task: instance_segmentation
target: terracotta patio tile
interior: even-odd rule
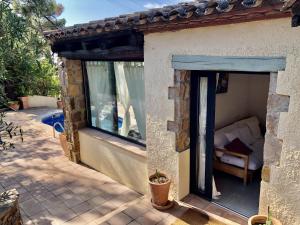
[[[78,217],[75,217],[72,219],[62,224],[65,225],[85,225],[87,222],[80,216],[76,216]]]
[[[150,210],[145,206],[144,206],[141,204],[137,204],[135,205],[130,207],[123,211],[126,214],[132,218],[135,219],[146,213],[146,212]]]
[[[84,213],[81,215],[79,216],[85,221],[88,223],[93,221],[94,220],[95,220],[103,216],[104,215],[95,209],[88,211]]]
[[[142,195],[132,190],[128,190],[130,191],[127,191],[123,193],[122,194],[123,197],[124,195],[127,200],[128,201],[132,201],[138,198],[141,198],[142,196]]]
[[[147,212],[141,216],[136,219],[137,222],[143,225],[154,225],[160,222],[162,219],[161,217],[150,211]]]
[[[67,187],[62,187],[55,190],[52,190],[52,193],[57,196],[58,195],[59,195],[69,190]]]
[[[51,218],[51,214],[46,210],[42,210],[44,211],[41,211],[34,215],[29,217],[31,221],[35,223],[36,224],[51,224],[51,223],[53,220],[53,218]]]
[[[33,199],[30,199],[25,201],[21,203],[20,202],[20,206],[22,209],[26,214],[26,215],[31,216],[32,216],[44,210],[44,208],[37,200]]]
[[[55,197],[53,198],[52,198],[48,200],[42,202],[43,206],[48,210],[51,212],[51,210],[56,211],[57,208],[62,207],[67,207],[59,198]]]
[[[104,198],[100,196],[97,196],[93,198],[89,200],[88,199],[88,203],[95,207],[97,207],[101,205],[105,202],[106,202],[106,198],[105,200]]]
[[[160,211],[156,209],[152,208],[154,209],[149,210],[158,216],[163,219],[169,216],[170,215],[168,211]]]
[[[105,222],[101,223],[95,223],[95,225],[111,225],[109,223]]]
[[[78,215],[84,214],[83,213],[93,209],[95,207],[87,202],[84,202],[80,204],[72,207],[71,210],[77,214]]]
[[[123,213],[120,213],[110,218],[107,222],[111,225],[126,225],[132,221],[133,219],[129,217],[129,216]]]
[[[103,214],[106,214],[118,208],[116,207],[118,206],[116,206],[110,203],[112,202],[108,201],[99,206],[95,208],[98,211]]]
[[[38,120],[30,120],[31,116],[27,115],[23,111],[14,114],[14,120],[19,121],[22,126],[30,127],[28,129],[27,136],[22,145],[18,146],[5,157],[0,156],[0,178],[1,182],[0,187],[0,192],[5,187],[9,188],[16,187],[21,192],[19,201],[22,205],[21,209],[25,223],[60,225],[64,223],[69,224],[80,224],[97,223],[106,214],[111,213],[119,207],[141,196],[141,195],[120,184],[108,177],[92,169],[71,162],[64,156],[57,139],[52,138],[52,128],[42,124]],[[130,217],[125,214],[119,213],[123,219],[130,218],[129,224],[132,220]]]
[[[120,206],[125,204],[130,201],[127,200],[127,197],[124,195],[120,195],[116,197],[115,197],[108,201],[110,201],[110,204],[117,206],[115,207],[120,207]]]
[[[137,221],[133,221],[128,224],[129,225],[140,225]]]
[[[5,190],[5,188],[0,185],[0,193],[4,192]]]
[[[48,210],[53,217],[60,220],[64,222],[67,221],[68,221],[77,216],[72,210],[66,207],[62,206],[56,208],[55,209],[53,208],[48,209]]]
[[[43,202],[51,199],[55,196],[51,194],[44,194],[46,195],[42,194],[40,195],[33,196],[34,198],[35,199],[39,201],[39,202]]]
[[[97,196],[100,196],[105,199],[108,200],[112,198],[109,194],[105,193],[100,190],[92,188],[85,188],[85,192],[81,193],[78,194],[79,197],[85,200],[88,200]]]
[[[84,200],[83,200],[78,197],[74,197],[74,198],[67,200],[65,200],[63,201],[65,205],[66,205],[70,208],[77,206],[84,202]]]
[[[5,187],[6,190],[15,189],[19,189],[23,187],[18,183],[15,183],[11,185]]]
[[[169,215],[169,216],[165,218],[156,225],[170,225],[174,223],[178,218],[172,215]]]
[[[19,194],[23,194],[27,192],[27,190],[25,188],[21,187],[20,188],[16,188],[16,190],[17,190]],[[1,193],[1,189],[0,191]]]

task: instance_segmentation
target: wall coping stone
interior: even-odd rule
[[[120,148],[120,149],[134,154],[138,156],[140,156],[146,159],[147,157],[146,147],[138,145],[122,139],[105,133],[91,128],[84,128],[79,130],[79,133],[85,134],[93,138],[103,141]]]

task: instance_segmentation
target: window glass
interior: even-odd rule
[[[98,128],[139,142],[144,143],[146,138],[145,125],[145,112],[144,101],[145,97],[144,90],[144,64],[141,62],[98,62],[90,61],[86,63],[89,88],[90,107],[90,122],[92,127]]]

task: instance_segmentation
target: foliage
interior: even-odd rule
[[[273,223],[272,224],[272,220],[270,208],[268,205],[268,213],[267,217],[266,222],[262,224],[257,224],[260,225],[272,225]]]
[[[56,69],[50,49],[43,36],[43,30],[56,28],[65,24],[65,20],[58,20],[56,19],[63,10],[63,6],[58,4],[53,0],[5,0],[0,2],[0,87],[1,95],[3,95],[3,88],[7,97],[14,99],[20,96],[24,96],[32,94],[45,95],[58,95],[59,91],[58,78]]]
[[[15,125],[11,122],[6,122],[5,119],[5,114],[6,113],[2,112],[0,114],[0,152],[6,150],[8,150],[15,147],[14,144],[14,139],[19,138],[23,143],[23,132],[21,128],[21,127]]]
[[[169,180],[168,179],[165,175],[161,173],[156,169],[156,172],[155,173],[150,179],[151,182],[160,184],[165,183]]]

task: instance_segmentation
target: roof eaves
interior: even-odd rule
[[[271,5],[281,4],[282,10],[288,10],[297,0],[286,0],[284,3],[280,0],[199,0],[192,2],[180,3],[176,5],[164,6],[166,7],[145,11],[137,12],[130,14],[121,15],[117,17],[112,17],[101,20],[92,21],[88,23],[81,24],[77,24],[73,26],[57,30],[44,32],[45,37],[51,41],[55,41],[75,38],[100,34],[102,33],[118,31],[134,29],[139,29],[144,30],[144,27],[156,26],[156,24],[161,27],[170,25],[168,23],[176,23],[179,21],[185,22],[185,20],[193,20],[193,18],[199,18],[203,19],[207,16],[214,14],[221,18],[226,18],[226,13],[237,11],[245,11],[248,9],[261,7],[265,3]]]

